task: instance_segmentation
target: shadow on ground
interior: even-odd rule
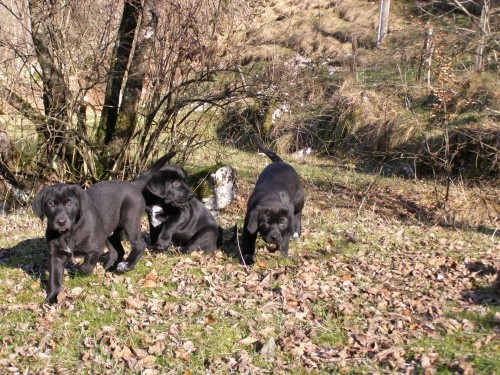
[[[46,243],[44,237],[24,240],[10,248],[0,248],[0,267],[18,268],[23,270],[28,274],[33,277],[39,276],[42,272],[46,270],[47,258]]]
[[[493,278],[496,274],[496,278],[487,286],[478,286],[469,290],[464,291],[462,294],[463,298],[476,304],[491,306],[500,306],[500,269],[488,264],[479,261],[467,263],[466,268],[472,273],[474,273],[478,276]]]

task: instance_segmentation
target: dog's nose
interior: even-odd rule
[[[59,226],[64,226],[67,222],[67,220],[65,219],[60,219],[56,221]]]
[[[272,233],[270,236],[270,237],[273,241],[277,241],[279,238],[279,234],[277,233]]]
[[[189,201],[190,200],[194,198],[194,193],[190,193],[188,196]]]

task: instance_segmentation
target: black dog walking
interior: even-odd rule
[[[242,236],[242,249],[243,261],[247,264],[252,264],[254,260],[256,236],[258,232],[266,243],[276,245],[283,256],[287,256],[290,237],[298,237],[301,232],[301,213],[304,206],[304,193],[299,176],[292,166],[286,163],[275,153],[264,146],[258,137],[254,134],[255,141],[260,150],[268,156],[272,161],[262,172],[248,201]]]
[[[84,257],[79,269],[84,275],[92,273],[106,246],[110,257],[105,269],[115,269],[120,274],[132,269],[140,259],[146,247],[141,231],[140,219],[145,210],[145,202],[141,192],[156,172],[169,160],[174,156],[175,151],[165,155],[152,165],[149,170],[132,182],[115,180],[99,182],[85,191],[77,185],[63,183],[43,188],[36,196],[32,206],[35,213],[42,220],[47,217],[46,239],[48,246],[49,278],[47,286],[47,296],[44,303],[55,303],[62,286],[65,262],[75,255]],[[131,251],[127,258],[123,260],[125,252],[120,239],[122,231],[126,233],[131,245]]]

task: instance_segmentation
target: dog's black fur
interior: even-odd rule
[[[55,303],[62,284],[65,263],[75,255],[84,257],[83,262],[78,269],[84,274],[91,274],[106,246],[110,255],[105,269],[115,269],[117,273],[123,273],[132,269],[141,257],[145,249],[146,245],[141,233],[141,217],[145,210],[145,202],[141,192],[156,172],[170,159],[174,156],[176,152],[171,152],[159,159],[149,170],[132,182],[115,180],[99,182],[85,191],[78,185],[61,183],[43,188],[37,195],[32,205],[35,214],[42,220],[47,217],[46,239],[48,246],[49,280],[47,286],[47,296],[44,303]],[[123,260],[125,252],[120,239],[122,231],[126,233],[131,245],[131,251],[127,258]]]
[[[222,238],[222,231],[209,211],[194,195],[187,184],[187,175],[183,169],[175,165],[167,165],[160,169],[151,180],[143,191],[150,225],[150,236],[151,242],[156,249],[163,250],[171,244],[180,247],[181,252],[189,252],[200,249],[206,252],[212,252],[221,246]]]
[[[301,232],[301,214],[304,204],[304,193],[300,179],[293,167],[286,163],[275,153],[264,146],[258,137],[254,134],[255,141],[260,150],[268,156],[272,161],[262,172],[248,201],[242,236],[241,246],[244,264],[252,264],[254,260],[256,236],[258,232],[265,242],[276,246],[283,256],[287,257],[290,237],[298,238]]]

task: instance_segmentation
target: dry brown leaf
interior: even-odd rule
[[[252,335],[250,335],[245,338],[239,341],[241,344],[246,345],[250,345],[258,341],[258,338]]]
[[[142,308],[144,303],[139,299],[130,296],[125,299],[125,303],[127,307],[134,309],[138,309]]]
[[[274,334],[275,329],[273,328],[275,327],[268,326],[258,332],[260,335],[266,337],[270,335]]]
[[[149,288],[154,288],[158,286],[156,281],[154,280],[156,279],[146,279],[146,280],[143,285],[144,287]]]
[[[213,316],[212,314],[209,314],[205,316],[204,323],[206,325],[211,325],[215,323],[216,323],[216,321]]]
[[[134,357],[134,356],[131,350],[126,346],[122,347],[124,348],[116,347],[114,351],[113,350],[112,358],[115,359],[129,359]]]
[[[146,356],[141,358],[138,362],[138,364],[144,367],[150,367],[155,364],[156,360],[156,357],[152,355],[148,355]]]
[[[300,357],[304,355],[304,348],[302,344],[298,345],[300,346],[296,346],[290,350],[290,353],[295,357]]]
[[[162,342],[158,341],[148,347],[148,349],[147,349],[150,354],[157,355],[161,355],[163,352],[165,348],[165,344]]]
[[[175,353],[175,358],[181,359],[181,360],[185,361],[189,361],[190,359],[190,355],[183,349],[178,349]]]
[[[255,262],[255,265],[259,268],[263,269],[267,269],[268,265],[266,264],[268,263],[262,260],[257,260],[259,261]]]

